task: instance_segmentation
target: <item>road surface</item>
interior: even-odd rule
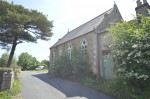
[[[104,94],[100,93],[89,88],[84,87],[74,82],[66,80],[59,78],[47,76],[49,75],[46,73],[38,73],[27,71],[23,71],[20,78],[21,82],[22,93],[21,91],[22,97],[24,99],[113,99]]]

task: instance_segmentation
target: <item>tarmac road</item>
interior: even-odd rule
[[[59,78],[47,76],[49,75],[46,73],[37,73],[29,71],[23,71],[20,78],[21,82],[22,93],[21,91],[22,97],[24,99],[112,99],[112,98],[89,88],[84,87],[74,82],[66,80]]]

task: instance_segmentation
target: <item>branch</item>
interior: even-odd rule
[[[17,44],[23,43],[23,41],[18,41]]]
[[[39,34],[41,33],[35,31],[35,32],[32,31],[28,29],[25,29],[29,32],[31,32],[36,35]]]

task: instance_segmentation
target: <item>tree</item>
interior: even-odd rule
[[[33,68],[38,66],[39,64],[40,66],[40,63],[36,58],[29,54],[25,52],[26,53],[22,53],[19,55],[17,64],[22,67],[23,71],[24,70],[34,67]]]
[[[41,65],[39,61],[34,57],[33,56],[31,60],[32,62],[30,65],[29,64],[27,69],[30,70],[36,70],[34,69]]]
[[[4,53],[4,55],[3,53],[0,59],[0,67],[6,67],[9,56],[9,54],[8,53]],[[12,61],[12,66],[16,66],[17,65],[17,61],[16,58],[13,58]]]
[[[32,63],[35,65],[39,65],[41,63],[35,58],[37,57],[32,57]]]
[[[41,64],[47,67],[48,69],[49,65],[49,61],[47,60],[43,60],[42,59]]]
[[[27,69],[27,66],[32,64],[32,56],[27,53],[21,53],[18,58],[18,63],[17,61],[18,66],[21,66],[22,68],[23,69]]]
[[[35,42],[39,39],[44,40],[49,40],[52,35],[52,32],[53,22],[48,20],[46,16],[42,13],[35,10],[31,10],[27,9],[20,5],[11,4],[6,1],[0,0],[0,37],[0,44],[3,48],[7,48],[8,46],[12,45],[11,51],[9,57],[7,64],[7,67],[10,67],[11,62],[15,51],[16,45],[25,42],[30,42],[37,43]]]
[[[8,53],[4,53],[4,55],[3,53],[0,59],[0,67],[6,67],[9,56],[9,54]]]
[[[116,72],[118,73],[118,77],[123,78],[130,87],[133,94],[142,95],[142,98],[139,99],[147,99],[146,95],[143,94],[148,92],[150,92],[146,90],[150,90],[150,57],[150,33],[150,17],[140,16],[140,20],[135,19],[134,21],[130,22],[123,22],[117,23],[115,27],[111,28],[110,31],[112,33],[113,43],[113,55],[116,65]]]

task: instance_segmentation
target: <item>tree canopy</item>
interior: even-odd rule
[[[48,20],[46,15],[42,14],[44,13],[39,12],[36,10],[30,10],[20,5],[16,5],[12,3],[10,3],[6,1],[0,0],[0,45],[4,48],[12,46],[11,51],[7,65],[9,67],[11,63],[12,57],[13,59],[14,52],[17,45],[18,44],[25,42],[32,42],[37,43],[35,42],[39,39],[44,40],[49,40],[52,35],[52,32],[53,22]]]
[[[111,28],[110,31],[112,33],[113,43],[112,45],[113,49],[113,56],[115,61],[116,71],[118,73],[118,77],[119,77],[123,78],[130,87],[131,87],[132,91],[135,94],[133,91],[138,91],[139,93],[139,95],[144,95],[141,97],[146,97],[140,99],[146,99],[147,96],[143,94],[145,92],[150,89],[147,88],[150,88],[150,52],[150,17],[140,16],[140,20],[138,19],[136,19],[130,22],[123,22],[117,23],[115,27]],[[140,93],[141,91],[142,93],[142,94]]]
[[[9,56],[9,53],[6,53],[2,54],[2,55],[0,59],[0,67],[6,67]],[[12,66],[17,66],[17,59],[14,57],[12,60]]]
[[[31,55],[27,53],[21,53],[18,58],[18,63],[17,64],[22,67],[23,71],[24,70],[31,68],[33,65],[35,67],[40,64],[39,60],[38,62],[36,58]]]
[[[47,67],[48,69],[49,65],[49,61],[47,60],[43,60],[42,59],[41,64]]]
[[[0,59],[0,67],[5,67],[7,65],[8,57],[9,59],[9,54],[8,53],[4,53],[4,55],[3,53]]]

